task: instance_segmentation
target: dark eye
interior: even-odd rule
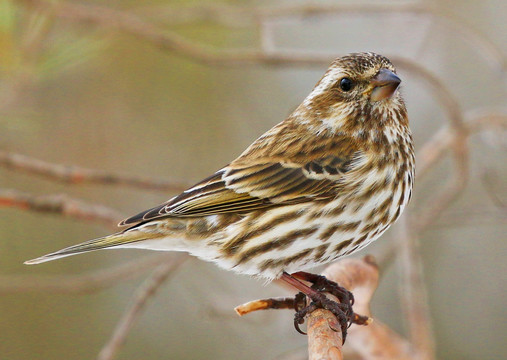
[[[346,77],[341,79],[339,84],[341,90],[347,92],[351,90],[353,86],[353,84],[352,80]]]

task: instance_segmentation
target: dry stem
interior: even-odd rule
[[[103,205],[91,204],[78,199],[72,198],[65,194],[49,195],[35,195],[12,189],[4,189],[0,188],[0,207],[10,207],[33,211],[56,214],[85,221],[99,222],[114,228],[116,228],[119,221],[124,218],[121,214],[114,210]]]
[[[132,303],[126,310],[116,326],[111,337],[99,353],[97,360],[112,360],[117,354],[124,342],[129,332],[145,307],[148,299],[154,296],[156,292],[167,279],[170,275],[174,274],[177,269],[187,257],[174,257],[172,261],[158,266],[154,271],[151,277],[141,284],[134,295]]]
[[[126,186],[149,190],[155,190],[175,192],[180,192],[186,189],[186,184],[163,180],[159,180],[135,176],[131,176],[115,174],[105,171],[80,167],[74,165],[70,166],[59,164],[51,163],[38,159],[20,154],[12,153],[0,150],[0,166],[10,169],[34,175],[46,177],[51,180],[71,184],[94,183],[104,185],[109,185]]]

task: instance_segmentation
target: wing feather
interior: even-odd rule
[[[312,153],[308,153],[306,157],[294,156],[292,162],[286,162],[287,156],[281,157],[258,156],[246,161],[244,156],[165,203],[121,221],[120,225],[133,225],[163,217],[193,217],[229,213],[245,213],[269,207],[291,204],[336,196],[338,185],[344,174],[354,168],[354,159],[361,153],[352,151],[350,146],[337,152],[340,156],[330,156],[328,152],[316,151]]]

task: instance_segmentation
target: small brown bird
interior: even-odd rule
[[[388,58],[372,53],[356,53],[336,59],[303,103],[285,120],[261,136],[230,164],[167,202],[122,221],[120,225],[130,227],[115,234],[85,242],[26,262],[36,264],[80,253],[102,249],[134,248],[169,251],[185,251],[202,259],[214,262],[223,268],[268,279],[282,278],[302,290],[290,273],[298,271],[299,277],[308,280],[301,271],[358,251],[383,234],[400,215],[410,198],[414,179],[415,158],[405,105],[398,90],[400,80]]]

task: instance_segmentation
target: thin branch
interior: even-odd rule
[[[149,298],[153,297],[162,284],[167,280],[188,257],[175,257],[172,262],[160,265],[155,269],[151,277],[149,278],[139,287],[134,295],[132,303],[126,310],[116,326],[111,337],[102,349],[98,355],[97,360],[109,360],[114,359],[124,342],[129,332],[145,307]]]
[[[289,298],[274,298],[254,300],[243,304],[238,306],[234,309],[239,316],[243,316],[252,312],[261,310],[282,309],[294,309],[295,301],[294,297]]]
[[[433,136],[421,150],[419,154],[422,164],[419,164],[418,178],[424,176],[429,170],[433,166],[442,158],[443,153],[450,149],[454,149],[454,161],[456,165],[456,169],[453,173],[453,177],[442,190],[426,202],[427,206],[417,215],[412,226],[412,233],[416,234],[428,228],[457,197],[465,187],[468,179],[468,156],[467,145],[468,137],[474,133],[492,126],[507,126],[507,115],[493,113],[489,114],[482,114],[469,121],[464,124],[464,128],[462,132],[457,132],[453,131],[448,128],[443,128]]]
[[[131,279],[139,275],[145,271],[153,268],[158,265],[172,261],[175,256],[183,256],[185,255],[163,254],[158,254],[143,257],[109,268],[84,274],[70,275],[47,275],[43,276],[25,275],[0,275],[0,295],[16,293],[46,292],[50,293],[73,294],[83,294],[93,293],[116,285],[121,281]]]
[[[0,165],[9,169],[43,177],[53,180],[69,184],[75,184],[94,183],[104,185],[126,186],[143,189],[176,192],[180,192],[186,189],[186,184],[171,181],[159,180],[134,176],[114,174],[104,171],[73,166],[51,163],[31,157],[15,153],[0,150]]]
[[[435,195],[426,201],[426,205],[422,211],[417,215],[417,219],[412,226],[412,230],[415,235],[429,228],[429,226],[439,219],[443,211],[447,209],[454,200],[459,196],[466,186],[468,179],[468,174],[464,175],[465,176],[454,175],[444,188]]]
[[[10,207],[33,211],[56,214],[71,218],[92,222],[98,222],[106,225],[116,229],[118,222],[125,217],[113,209],[100,205],[87,203],[81,200],[70,197],[64,194],[48,195],[36,195],[11,189],[4,189],[0,188],[0,207]]]
[[[256,6],[234,6],[213,3],[184,6],[153,6],[136,9],[136,12],[161,20],[168,21],[172,24],[178,24],[201,21],[213,21],[228,26],[244,26],[248,24],[258,24],[267,19],[288,18],[301,18],[319,16],[365,14],[369,13],[378,14],[409,14],[419,16],[430,16],[440,20],[443,25],[459,33],[462,39],[469,42],[473,48],[480,49],[479,53],[484,56],[490,64],[504,71],[507,69],[507,58],[500,48],[486,36],[441,7],[434,7],[427,3],[383,3],[374,2],[366,4],[291,4]]]
[[[433,330],[424,280],[422,264],[418,241],[414,232],[409,226],[409,220],[406,216],[398,227],[399,233],[399,241],[396,242],[398,246],[400,274],[401,280],[399,284],[402,309],[404,316],[408,325],[410,341],[418,358],[422,360],[431,360],[435,359],[435,347]]]

